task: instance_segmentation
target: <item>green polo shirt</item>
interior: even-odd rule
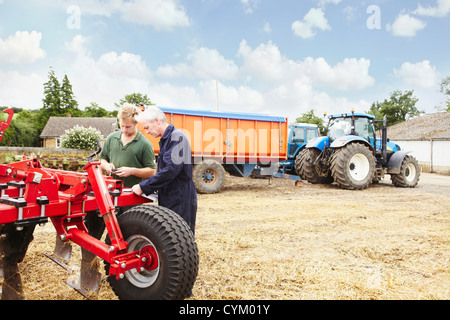
[[[140,131],[133,140],[124,146],[121,140],[122,131],[117,131],[107,137],[99,157],[113,164],[115,168],[126,167],[143,168],[147,167],[152,168],[156,168],[156,161],[152,144]],[[144,179],[134,176],[130,176],[125,178],[121,178],[113,174],[113,179],[118,179],[123,181],[123,186],[129,188],[143,181]]]

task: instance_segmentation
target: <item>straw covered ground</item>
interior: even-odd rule
[[[364,191],[343,191],[334,186],[312,185],[304,182],[302,187],[295,187],[292,181],[275,179],[270,186],[267,180],[236,178],[229,177],[223,192],[213,195],[200,195],[196,234],[200,255],[200,269],[191,300],[232,300],[249,299],[294,300],[311,299],[315,300],[334,299],[436,299],[445,300],[450,298],[449,239],[450,215],[450,177],[423,174],[416,189],[402,189],[393,187],[388,178]],[[66,300],[85,299],[65,285],[68,273],[47,258],[42,253],[52,251],[55,234],[50,224],[45,227],[36,229],[35,238],[24,261],[20,266],[27,299]],[[108,285],[103,283],[98,299],[116,299]],[[71,260],[76,260],[77,251]]]

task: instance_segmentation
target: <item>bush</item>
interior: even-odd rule
[[[96,129],[91,127],[87,128],[80,126],[76,126],[71,129],[66,130],[65,134],[61,137],[61,147],[64,148],[76,149],[85,150],[96,150],[98,147],[97,143],[97,139],[103,140],[103,136],[100,131]]]

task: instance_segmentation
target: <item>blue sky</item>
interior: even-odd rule
[[[160,106],[193,109],[252,112],[288,117],[292,120],[313,108],[316,114],[346,112],[351,108],[366,112],[374,101],[383,101],[395,90],[415,90],[419,109],[432,114],[446,99],[439,91],[440,80],[450,74],[450,0],[424,0],[404,1],[382,0],[357,1],[351,0],[141,0],[0,0],[0,105],[36,108],[42,107],[43,87],[51,65],[60,79],[67,73],[81,109],[93,102],[112,111],[114,104],[127,94],[136,92],[147,94],[154,103]]]

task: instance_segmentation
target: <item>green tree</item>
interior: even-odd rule
[[[381,103],[377,101],[373,103],[370,109],[367,113],[369,113],[375,116],[377,120],[382,120],[385,115],[387,118],[387,122],[388,126],[391,126],[401,122],[403,122],[411,118],[419,115],[425,113],[425,112],[417,109],[416,104],[419,99],[413,96],[414,92],[413,90],[404,92],[404,93],[399,90],[392,92],[389,100],[386,99]]]
[[[137,106],[140,104],[149,106],[150,105],[154,105],[148,97],[147,95],[144,95],[140,93],[133,93],[125,96],[125,98],[120,100],[119,103],[115,103],[116,108],[121,108],[124,103],[129,103]]]
[[[319,128],[321,134],[324,135],[326,132],[326,128],[325,126],[322,118],[318,117],[314,114],[314,110],[310,110],[309,112],[305,113],[300,117],[296,119],[296,122],[299,123],[303,123],[316,124]]]
[[[105,109],[101,107],[96,103],[95,102],[91,102],[91,104],[85,108],[83,115],[83,117],[107,117],[111,115],[111,112],[110,112]]]
[[[80,117],[82,116],[82,112],[78,107],[78,103],[75,99],[72,88],[72,86],[67,76],[68,75],[65,75],[62,82],[60,90],[61,94],[61,111],[74,117]]]
[[[9,127],[5,132],[1,145],[6,146],[29,147],[39,147],[40,143],[39,132],[35,123],[36,122],[37,112],[32,112],[25,110],[16,113]]]
[[[59,80],[58,80],[52,67],[51,67],[48,75],[49,79],[44,85],[44,92],[43,105],[37,118],[37,126],[40,133],[43,129],[51,116],[60,117],[66,116],[69,112],[73,117],[79,117],[82,113],[78,108],[78,104],[75,99],[72,91],[72,87],[66,74],[61,84]]]

